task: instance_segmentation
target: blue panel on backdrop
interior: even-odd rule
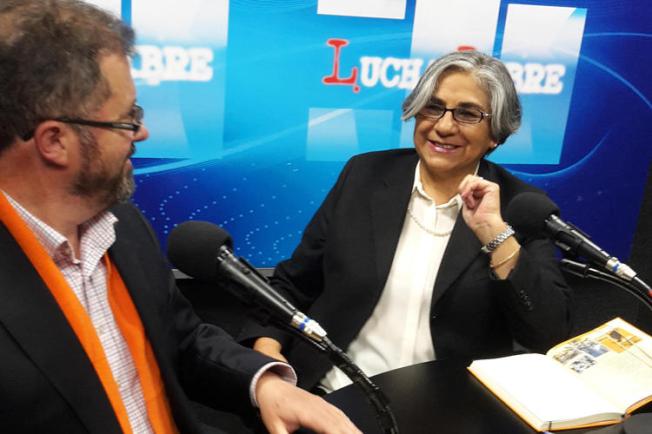
[[[334,182],[345,160],[355,152],[411,146],[413,123],[400,121],[400,105],[430,60],[446,52],[473,47],[491,53],[505,61],[516,82],[524,107],[523,129],[491,156],[527,180],[547,190],[561,207],[563,216],[577,224],[608,250],[627,258],[652,150],[648,142],[652,134],[652,65],[643,54],[652,52],[652,2],[584,0],[571,1],[549,0],[411,0],[387,2],[388,9],[379,8],[376,0],[269,0],[265,2],[194,0],[181,3],[171,0],[122,0],[122,13],[129,13],[138,34],[138,52],[133,65],[141,104],[145,107],[152,138],[138,145],[136,202],[153,223],[163,242],[174,225],[187,219],[208,220],[224,226],[233,235],[237,251],[258,266],[271,266],[291,253],[310,218]]]

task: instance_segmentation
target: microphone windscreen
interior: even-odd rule
[[[559,215],[559,209],[557,205],[544,194],[531,192],[525,192],[519,194],[512,199],[507,207],[505,216],[508,223],[513,226],[517,233],[526,237],[533,236],[537,236],[545,232],[546,228],[546,220],[552,214]]]
[[[173,266],[189,276],[206,281],[214,281],[217,273],[217,257],[221,246],[225,245],[231,249],[232,241],[230,235],[223,229],[212,223],[201,221],[187,221],[176,226],[171,232],[168,238],[168,257]]]

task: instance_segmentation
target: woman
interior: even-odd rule
[[[546,239],[525,239],[514,233],[501,214],[505,206],[518,192],[539,191],[483,158],[506,140],[520,125],[521,109],[511,77],[501,62],[479,52],[457,52],[446,55],[431,64],[403,105],[403,119],[415,117],[414,150],[401,149],[359,155],[349,160],[338,180],[304,232],[304,237],[290,259],[278,264],[271,283],[329,332],[329,336],[369,375],[428,360],[498,356],[512,351],[514,341],[539,352],[566,338],[569,331],[569,291],[557,267],[551,244]],[[247,337],[258,336],[253,348],[277,358],[286,357],[298,372],[300,385],[309,389],[319,386],[328,392],[348,384],[348,378],[314,355],[314,350],[276,330],[247,330]]]

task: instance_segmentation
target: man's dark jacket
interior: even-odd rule
[[[5,226],[0,225],[0,433],[117,433],[121,431],[113,410],[92,365],[54,298]],[[250,408],[249,388],[254,372],[271,360],[237,344],[219,328],[201,323],[188,303],[177,289],[172,275],[160,252],[155,236],[139,212],[132,205],[119,205],[112,210],[119,220],[116,226],[116,241],[109,252],[131,295],[157,359],[175,422],[181,433],[201,432],[188,398],[226,409]]]

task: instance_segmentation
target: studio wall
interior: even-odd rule
[[[336,179],[345,161],[355,153],[410,146],[413,123],[400,121],[401,103],[431,59],[450,51],[474,48],[500,57],[509,67],[524,105],[523,128],[490,157],[523,179],[545,189],[562,209],[562,217],[578,225],[606,249],[624,259],[629,255],[652,152],[652,60],[652,2],[628,0],[534,0],[517,2],[504,0],[264,0],[157,0],[97,0],[99,4],[122,15],[138,31],[137,52],[132,67],[151,138],[138,146],[134,159],[138,189],[134,199],[153,224],[163,244],[173,225],[189,219],[213,221],[232,233],[237,252],[259,267],[271,267],[291,253],[301,237],[302,230]]]

